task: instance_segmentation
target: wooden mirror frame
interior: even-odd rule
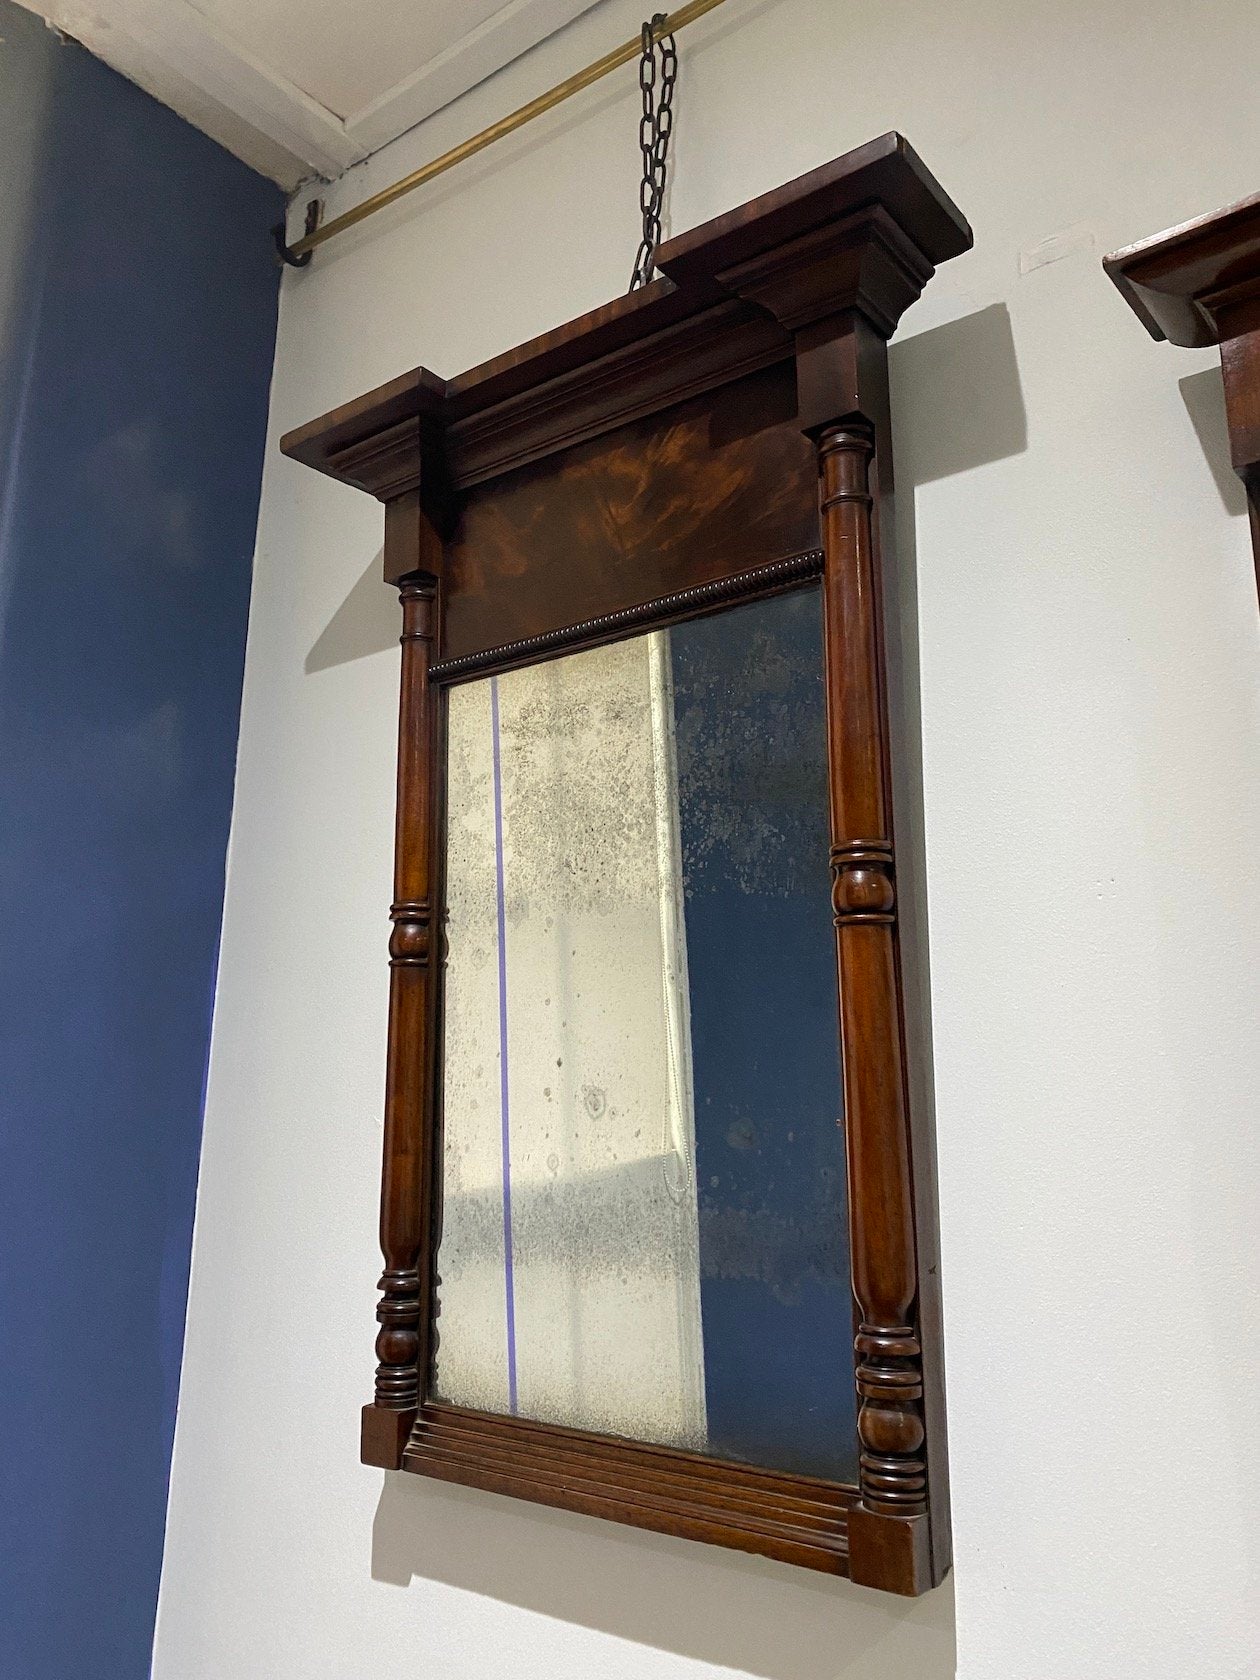
[[[1258,591],[1260,587],[1260,194],[1215,213],[1193,220],[1104,257],[1102,266],[1152,337],[1184,347],[1220,346],[1232,464],[1246,487]]]
[[[662,246],[653,283],[449,382],[420,368],[284,437],[284,453],[385,502],[384,577],[401,591],[403,634],[391,971],[375,1400],[362,1413],[364,1462],[423,1474],[811,1566],[901,1594],[918,1594],[942,1579],[950,1560],[938,1291],[934,1142],[926,1102],[910,1103],[914,1047],[926,1026],[906,1005],[894,864],[890,739],[882,593],[892,554],[892,460],[885,342],[939,263],[971,247],[969,226],[904,140],[892,133]],[[450,685],[818,579],[823,596],[834,912],[840,999],[860,1467],[857,1487],[445,1404],[431,1398],[441,1183],[441,936],[445,690]]]

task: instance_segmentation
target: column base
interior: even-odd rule
[[[856,1584],[907,1596],[920,1596],[936,1584],[932,1575],[928,1520],[926,1516],[902,1517],[878,1514],[857,1505],[849,1511],[848,1528],[850,1579]]]
[[[415,1408],[402,1411],[392,1410],[369,1404],[362,1408],[361,1443],[361,1461],[365,1464],[392,1470],[400,1470],[404,1451],[417,1415]]]

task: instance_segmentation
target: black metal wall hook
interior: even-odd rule
[[[286,239],[286,223],[282,220],[273,227],[272,236],[278,260],[283,264],[297,268],[305,268],[312,259],[313,251],[309,250],[299,255],[294,253]],[[306,206],[304,229],[304,235],[310,235],[318,227],[322,205],[318,199],[311,199]]]

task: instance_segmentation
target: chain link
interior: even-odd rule
[[[678,57],[673,34],[657,36],[658,28],[667,21],[667,13],[658,13],[642,25],[642,50],[639,72],[642,106],[639,141],[643,164],[640,198],[642,236],[629,288],[630,292],[649,284],[654,273],[656,252],[661,240],[661,220],[667,180],[669,150],[673,124],[673,99],[678,70]]]

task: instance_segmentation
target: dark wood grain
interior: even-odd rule
[[[439,632],[440,573],[418,569],[431,544],[421,543],[413,495],[387,506],[386,565],[397,573],[403,615],[393,902],[391,906],[389,1017],[380,1231],[385,1268],[379,1283],[377,1365],[374,1400],[363,1411],[362,1442],[364,1461],[396,1470],[414,1419],[431,1357],[432,1258],[436,1244],[432,1226],[433,1180],[440,1159],[433,1146],[437,1056],[437,969],[440,866],[439,810],[444,754],[440,733],[442,697],[428,679]]]
[[[1251,489],[1256,489],[1260,467],[1260,331],[1226,341],[1222,346],[1222,367],[1232,464]]]
[[[820,533],[813,495],[817,464],[796,422],[795,369],[791,360],[479,487],[463,497],[458,527],[450,546],[443,657],[454,659],[636,605],[818,546]]]
[[[418,484],[421,469],[420,418],[438,413],[445,402],[446,382],[423,367],[409,372],[307,424],[288,432],[281,440],[281,453],[385,500]]]
[[[1218,211],[1188,222],[1107,255],[1103,267],[1151,335],[1187,348],[1212,345],[1260,327],[1260,194]]]
[[[848,1573],[847,1525],[856,1490],[814,1478],[785,1474],[659,1446],[437,1404],[424,1406],[405,1454],[404,1467],[420,1473],[622,1521],[631,1507],[637,1525],[726,1545],[841,1575]]]
[[[450,381],[448,389],[452,419],[457,421],[586,368],[690,318],[700,306],[726,298],[719,288],[711,285],[701,297],[694,289],[681,289],[662,274],[647,286],[612,300],[563,325],[492,358]]]
[[[943,1372],[937,1284],[934,1143],[928,1114],[914,1115],[910,1107],[893,827],[892,775],[883,629],[883,570],[894,540],[892,448],[885,337],[930,276],[930,264],[881,204],[864,208],[724,270],[723,284],[764,308],[795,334],[799,424],[818,440],[821,477],[834,895],[850,1206],[850,1247],[858,1320],[855,1339],[861,1491],[851,1573],[856,1581],[916,1593],[942,1577],[950,1561]]]
[[[772,312],[739,306],[734,300],[756,297],[755,277],[769,264],[811,286],[815,317],[847,308],[870,312],[873,324],[886,336],[936,264],[969,249],[972,237],[966,221],[902,136],[890,133],[786,185],[663,245],[657,258],[664,275],[636,295],[620,298],[446,382],[422,367],[285,435],[282,452],[385,499],[408,486],[396,456],[420,417],[434,418],[445,435],[447,471],[456,490],[557,451],[793,353],[790,333]],[[379,434],[382,459],[370,440]]]
[[[868,207],[879,206],[914,242],[931,268],[970,249],[973,237],[968,222],[902,135],[891,131],[786,184],[662,245],[657,258],[661,271],[680,284],[713,274],[786,246],[823,225],[837,223]]]
[[[1260,329],[1226,341],[1221,346],[1222,367],[1232,462],[1246,489],[1258,595],[1260,597]]]
[[[773,362],[791,358],[791,339],[765,313],[729,298],[578,368],[449,424],[448,455],[452,480],[458,488],[471,486],[622,427],[626,423],[720,386]]]
[[[1106,256],[1103,267],[1151,335],[1185,347],[1220,345],[1232,461],[1247,490],[1257,589],[1260,594],[1260,194],[1177,227]]]
[[[385,576],[401,588],[404,633],[381,1240],[384,1257],[375,1401],[363,1411],[364,1460],[807,1565],[897,1593],[921,1593],[949,1567],[949,1544],[931,1120],[910,1103],[882,613],[883,580],[892,552],[892,466],[885,340],[939,263],[970,245],[967,225],[906,143],[888,135],[663,247],[664,278],[447,383],[420,369],[286,436],[287,454],[387,502]],[[433,1402],[431,1374],[437,1336],[435,1259],[441,1228],[441,880],[445,683],[798,583],[823,569],[834,893],[845,1094],[861,1485],[849,1487]]]
[[[901,1006],[895,935],[897,902],[882,684],[880,587],[875,550],[870,471],[875,431],[866,423],[829,428],[820,439],[825,566],[823,576],[831,793],[833,904],[838,960],[853,1286],[861,1320],[855,1340],[861,1505],[869,1514],[899,1522],[904,1555],[926,1554],[917,1530],[928,1509],[923,1400],[923,1347],[917,1320],[918,1282],[910,1135],[900,1024]]]
[[[546,631],[539,635],[477,651],[457,659],[439,661],[430,668],[432,681],[459,682],[544,661],[564,653],[618,640],[638,631],[668,627],[712,612],[716,607],[754,600],[790,590],[819,575],[823,558],[821,549],[813,549],[696,585],[676,593],[655,597],[650,601]]]

